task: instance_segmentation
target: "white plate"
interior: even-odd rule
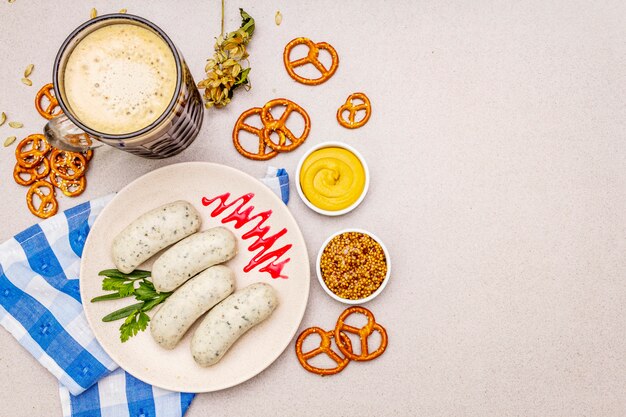
[[[289,344],[298,329],[307,304],[310,281],[309,261],[304,240],[297,224],[283,202],[258,180],[238,170],[218,164],[199,162],[190,162],[167,166],[149,173],[132,182],[119,192],[96,220],[87,238],[81,263],[80,288],[87,319],[98,341],[113,360],[129,373],[147,383],[166,389],[185,392],[210,392],[230,387],[252,378],[273,363]],[[101,318],[112,311],[135,302],[132,298],[94,303],[89,302],[93,297],[104,294],[101,288],[102,277],[97,276],[99,271],[114,267],[110,252],[112,240],[123,228],[140,215],[163,204],[178,200],[187,200],[198,210],[202,218],[202,231],[219,225],[229,228],[238,238],[239,254],[226,264],[234,270],[237,278],[237,289],[258,281],[270,283],[278,293],[279,305],[271,317],[242,336],[216,365],[204,369],[195,363],[190,352],[191,330],[173,351],[165,350],[154,342],[148,329],[124,343],[119,342],[119,327],[123,321],[104,323]],[[263,226],[270,226],[268,237],[286,227],[287,232],[277,240],[271,250],[280,248],[287,244],[293,245],[282,259],[291,258],[281,273],[289,278],[273,278],[266,272],[259,272],[259,266],[247,273],[242,270],[258,251],[252,252],[247,248],[257,239],[242,240],[242,235],[258,224],[258,218],[236,230],[233,222],[221,223],[222,219],[233,211],[234,207],[215,217],[210,216],[218,202],[206,207],[202,204],[202,197],[214,197],[230,192],[229,202],[250,192],[255,195],[245,207],[254,206],[253,215],[262,211],[273,211]],[[149,271],[157,255],[139,267]]]

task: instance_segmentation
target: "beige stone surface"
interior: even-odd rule
[[[351,364],[341,375],[321,379],[300,369],[291,347],[261,375],[233,389],[197,396],[187,416],[221,415],[454,416],[626,416],[626,101],[626,4],[622,1],[426,1],[364,2],[360,1],[256,2],[227,2],[227,29],[238,26],[237,7],[242,6],[257,20],[257,30],[250,48],[252,91],[239,91],[227,109],[207,111],[201,134],[187,151],[169,160],[148,161],[111,149],[98,150],[89,170],[87,191],[77,199],[60,198],[61,209],[119,189],[135,178],[158,167],[180,161],[196,160],[220,162],[260,177],[268,164],[246,160],[234,151],[230,139],[231,126],[243,110],[283,95],[307,108],[313,125],[306,147],[327,140],[341,140],[358,148],[369,161],[372,179],[369,195],[356,211],[338,218],[325,218],[311,211],[293,194],[289,207],[301,226],[312,259],[326,236],[345,227],[367,228],[384,240],[393,258],[392,280],[383,294],[368,306],[389,331],[389,350],[375,362]],[[56,50],[69,31],[87,19],[93,6],[102,14],[124,7],[161,25],[182,51],[198,81],[219,29],[219,1],[20,1],[0,3],[0,110],[25,124],[18,136],[41,131],[43,123],[31,104],[37,87],[51,80],[51,69]],[[57,382],[5,331],[0,328],[0,416],[60,416]],[[299,85],[287,76],[281,60],[283,46],[296,35],[333,43],[342,59],[337,74],[318,88]],[[24,205],[25,190],[11,181],[14,146],[0,149],[0,241],[36,222]],[[354,91],[366,92],[375,111],[367,126],[351,132],[336,125],[335,110]],[[309,304],[301,326],[331,327],[344,307],[328,297],[313,279]],[[270,161],[293,173],[302,149]],[[28,63],[35,63],[32,88],[19,82]],[[1,140],[15,132],[5,125],[0,128]],[[280,27],[273,22],[277,9],[284,15]]]

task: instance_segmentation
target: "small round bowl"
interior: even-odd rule
[[[307,151],[301,158],[297,166],[296,173],[297,177],[295,181],[298,194],[303,202],[311,209],[317,213],[329,216],[337,216],[345,214],[355,209],[364,199],[368,191],[370,179],[370,173],[366,162],[364,158],[357,150],[350,146],[340,142],[329,141],[314,146]],[[358,199],[351,205],[345,209],[332,211],[319,208],[309,201],[302,190],[300,182],[300,173],[303,164],[307,157],[317,150],[328,147],[335,147],[344,148],[355,155],[362,165],[365,173],[365,184],[362,192]]]
[[[334,299],[345,304],[354,305],[367,303],[377,297],[385,288],[390,278],[391,268],[391,260],[387,249],[382,240],[373,234],[362,229],[351,228],[349,229],[345,229],[335,233],[328,237],[319,250],[316,262],[316,272],[319,283],[328,295]],[[374,239],[381,247],[385,255],[387,270],[385,277],[381,284],[374,293],[365,298],[355,300],[347,299],[340,297],[329,289],[323,279],[321,269],[321,257],[324,250],[331,240],[332,239],[337,236],[348,232],[355,232],[365,234]]]

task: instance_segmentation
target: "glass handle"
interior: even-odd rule
[[[49,143],[56,148],[76,152],[84,152],[101,146],[102,144],[94,137],[85,132],[74,124],[66,115],[63,114],[50,120],[44,127],[44,134]]]

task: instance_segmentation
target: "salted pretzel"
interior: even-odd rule
[[[80,153],[62,150],[56,148],[52,150],[50,157],[52,172],[66,180],[75,180],[83,176],[87,166],[87,162],[84,156]]]
[[[267,160],[272,158],[278,154],[275,150],[271,150],[267,151],[267,146],[263,134],[264,128],[257,128],[246,123],[246,120],[250,117],[261,115],[262,109],[258,107],[254,107],[243,112],[239,117],[235,125],[232,136],[234,145],[238,152],[242,155],[250,159],[257,160]],[[239,135],[241,129],[255,135],[259,138],[259,145],[256,153],[245,150],[240,142]]]
[[[371,104],[369,98],[363,93],[358,92],[350,95],[342,106],[338,109],[336,117],[340,125],[346,128],[351,129],[359,128],[360,127],[367,123],[371,116]],[[366,111],[364,117],[359,120],[355,120],[357,112],[362,111],[362,110]],[[344,112],[348,111],[348,121],[343,116]],[[354,104],[353,100],[361,100],[362,104]]]
[[[41,218],[49,218],[58,212],[58,203],[55,196],[54,186],[45,180],[39,180],[32,184],[28,190],[26,196],[27,205],[32,214]],[[38,207],[35,207],[34,195],[36,195],[40,198],[40,203]],[[43,189],[47,189],[48,193],[44,193]]]
[[[347,366],[350,361],[348,358],[342,358],[331,348],[331,341],[334,337],[334,331],[326,331],[318,327],[311,327],[303,331],[299,336],[295,345],[296,355],[300,363],[305,370],[323,376],[336,374],[340,372]],[[314,357],[323,353],[338,364],[333,368],[321,368],[310,365],[307,361]],[[321,338],[320,346],[308,352],[303,352],[302,348],[305,338],[314,333],[318,334]],[[344,334],[340,334],[344,344],[351,348],[351,342],[348,336]]]
[[[49,176],[50,182],[55,186],[61,190],[63,194],[69,197],[74,197],[80,195],[85,190],[86,184],[86,179],[84,175],[75,180],[67,180],[61,177],[55,172],[51,172]]]
[[[354,306],[347,309],[339,316],[334,332],[335,341],[339,349],[348,359],[358,361],[368,361],[374,359],[382,354],[386,350],[388,340],[386,331],[380,324],[376,323],[374,316],[370,311],[363,307],[359,306]],[[361,351],[359,355],[354,353],[350,345],[346,344],[341,336],[344,332],[353,333],[359,337],[361,344]],[[366,316],[367,320],[367,324],[361,328],[357,328],[346,324],[345,320],[354,313],[358,313]],[[379,347],[373,352],[369,352],[368,337],[375,331],[379,332],[381,336],[381,342]]]
[[[17,146],[15,152],[17,163],[24,168],[33,168],[42,162],[48,152],[51,148],[44,136],[40,134],[32,134],[23,139]]]
[[[52,83],[50,83],[43,86],[37,93],[35,97],[35,106],[40,115],[47,119],[51,119],[58,116],[62,114],[63,112],[60,107],[57,99],[54,94],[54,87]],[[48,100],[48,104],[44,109],[44,98]]]
[[[301,145],[306,139],[310,130],[310,118],[306,111],[299,105],[287,99],[281,98],[277,98],[266,103],[263,107],[261,113],[261,117],[264,127],[262,133],[265,144],[275,151],[284,152],[290,151]],[[286,123],[289,117],[294,111],[302,116],[304,120],[304,129],[301,135],[297,137],[286,127]],[[278,119],[274,119],[271,113],[271,109],[277,106],[285,106],[285,110]],[[278,134],[279,138],[278,143],[271,141],[271,135],[273,132]],[[286,143],[288,139],[290,143]]]
[[[325,42],[315,43],[309,39],[304,37],[298,37],[289,42],[286,46],[283,53],[283,59],[285,67],[290,77],[296,81],[306,85],[318,85],[328,80],[336,72],[339,62],[339,58],[335,49],[329,44]],[[318,78],[313,79],[305,78],[295,73],[295,68],[311,63],[322,75]],[[306,45],[309,49],[307,56],[293,61],[290,60],[290,54],[293,48],[298,45]],[[330,54],[332,61],[330,68],[327,69],[319,60],[319,49],[325,50]]]
[[[45,157],[41,162],[41,163],[31,168],[26,168],[22,166],[18,163],[15,164],[13,175],[15,182],[20,185],[25,186],[30,185],[36,181],[45,178],[50,172],[50,162]]]

